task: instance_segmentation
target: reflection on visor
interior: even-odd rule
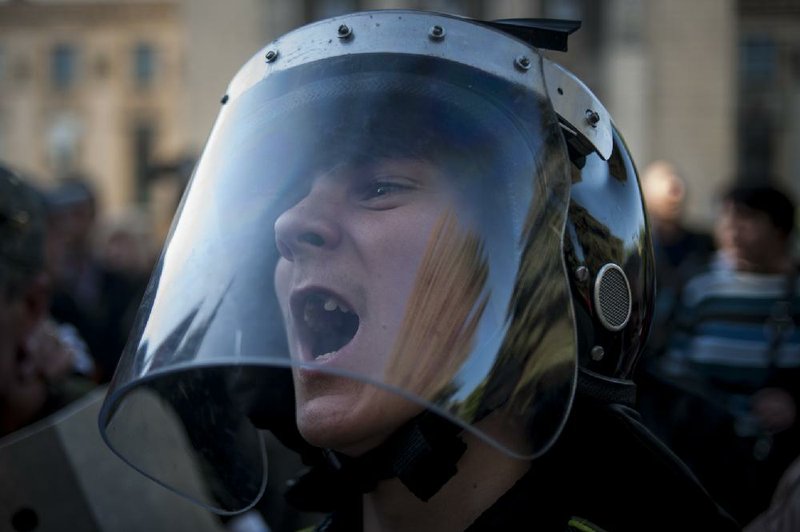
[[[550,446],[567,416],[574,386],[576,346],[560,246],[569,188],[564,151],[556,118],[531,88],[510,84],[463,66],[415,56],[387,59],[377,55],[313,63],[268,77],[226,106],[204,152],[138,317],[136,329],[116,375],[100,420],[112,448],[145,473],[213,508],[234,512],[252,503],[265,481],[260,440],[250,421],[299,446],[317,446],[355,455],[368,451],[424,408],[438,413],[513,456],[532,457]],[[166,441],[189,448],[203,488],[195,489],[159,465],[149,464],[147,455]],[[483,431],[479,421],[494,414],[520,439]]]
[[[484,291],[488,275],[488,266],[479,237],[471,232],[460,234],[453,216],[446,212],[436,223],[417,276],[403,322],[386,374],[393,386],[414,391],[419,397],[442,398],[449,391],[447,387],[474,347],[480,321],[488,303],[488,295]]]

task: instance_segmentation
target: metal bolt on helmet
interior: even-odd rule
[[[220,114],[182,202],[101,413],[100,426],[108,445],[139,471],[219,512],[238,512],[253,504],[265,487],[265,457],[259,428],[268,428],[296,447],[332,449],[350,457],[366,453],[425,411],[515,457],[530,459],[545,453],[558,436],[570,412],[580,372],[594,382],[623,383],[629,375],[649,323],[653,266],[635,168],[604,107],[576,77],[538,53],[540,39],[565,42],[565,32],[543,22],[486,22],[412,11],[377,11],[339,17],[306,26],[277,39],[247,62],[229,84]],[[159,461],[158,444],[184,449],[192,468],[176,468]]]

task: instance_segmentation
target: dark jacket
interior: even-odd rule
[[[595,405],[578,401],[559,441],[544,456],[532,462],[529,472],[468,528],[469,532],[518,529],[521,522],[526,530],[549,531],[666,531],[687,530],[732,531],[742,529],[708,495],[689,470],[639,422],[636,411],[617,405]],[[361,530],[360,497],[355,496],[320,524],[317,529],[332,532]]]

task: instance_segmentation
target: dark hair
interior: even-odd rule
[[[0,163],[0,291],[8,296],[14,297],[32,277],[39,273],[44,265],[44,246],[45,236],[44,205],[41,193],[11,169]]]
[[[771,185],[735,185],[724,194],[723,200],[761,212],[767,215],[773,225],[787,235],[792,232],[795,221],[795,205],[788,195]]]
[[[44,198],[49,212],[56,212],[72,208],[77,205],[88,204],[94,211],[96,203],[96,195],[93,187],[89,179],[81,174],[74,173],[67,176],[60,180],[55,187],[47,192]]]

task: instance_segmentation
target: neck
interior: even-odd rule
[[[387,531],[414,531],[418,530],[457,531],[464,530],[527,472],[530,466],[529,461],[509,457],[471,434],[464,434],[464,440],[467,444],[467,449],[458,464],[458,473],[448,482],[427,502],[420,501],[396,478],[381,482],[374,491],[365,495],[363,501],[364,532]]]
[[[656,219],[652,219],[652,227],[658,238],[663,243],[671,243],[677,240],[683,233],[684,229],[680,222],[676,220],[662,219],[660,220]]]
[[[737,270],[744,272],[768,275],[783,274],[789,274],[793,268],[792,260],[787,256],[781,256],[766,260],[752,261],[740,260],[737,264]]]

